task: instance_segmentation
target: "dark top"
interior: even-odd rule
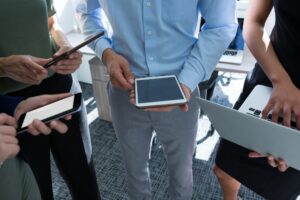
[[[1,0],[0,9],[0,22],[1,26],[0,37],[0,57],[4,57],[12,55],[31,55],[36,57],[47,58],[52,57],[53,53],[54,53],[53,44],[50,37],[48,25],[48,17],[54,15],[55,11],[53,5],[52,0]],[[7,78],[0,78],[0,94],[3,94],[21,89],[30,86]],[[53,75],[53,71],[49,75]]]
[[[228,141],[222,139],[218,151],[216,159],[216,163],[220,168],[243,184],[257,193],[268,199],[275,200],[286,200],[295,199],[300,193],[300,187],[299,183],[300,179],[300,171],[290,168],[284,173],[278,171],[278,169],[270,167],[266,158],[252,159],[248,157],[249,150]],[[298,38],[300,35],[300,14],[298,1],[288,0],[273,0],[273,4],[275,9],[276,20],[275,25],[270,37],[275,51],[280,61],[296,86],[300,89],[300,41]],[[241,94],[238,100],[235,104],[234,109],[239,109],[256,84],[260,84],[273,86],[257,63],[252,72],[248,74]]]
[[[300,13],[299,9],[300,5],[300,2],[292,0],[273,0],[273,3],[275,11],[275,25],[270,37],[272,44],[277,55],[281,63],[291,78],[295,85],[299,88],[300,86],[300,24]],[[259,82],[260,78],[266,78],[261,68],[256,74]],[[259,67],[258,65],[255,67]],[[271,85],[271,83],[268,84]]]
[[[4,113],[8,114],[12,116],[14,115],[14,111],[16,107],[20,102],[21,100],[22,102],[22,98],[16,97],[4,96],[0,95],[0,113]]]

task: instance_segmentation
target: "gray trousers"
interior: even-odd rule
[[[120,90],[113,87],[109,82],[108,89],[108,93],[111,110],[113,124],[123,155],[127,176],[127,182],[129,197],[133,200],[149,200],[152,198],[151,193],[151,187],[148,164],[151,141],[153,131],[155,131],[160,142],[162,143],[168,166],[169,176],[169,192],[172,200],[187,200],[191,199],[193,191],[193,183],[192,162],[198,123],[199,107],[195,101],[195,97],[199,96],[198,88],[193,92],[192,97],[189,103],[189,112],[183,112],[178,108],[170,112],[161,112],[157,113],[151,112],[146,112],[137,108],[129,102],[129,92]]]

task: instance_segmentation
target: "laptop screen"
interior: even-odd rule
[[[228,49],[239,50],[243,50],[244,48],[244,40],[242,35],[244,19],[238,19],[238,27],[236,35],[232,42],[230,44],[228,48]]]

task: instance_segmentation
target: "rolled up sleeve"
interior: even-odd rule
[[[200,10],[202,17],[205,21],[201,31],[198,36],[198,39],[193,48],[187,60],[186,60],[182,70],[178,77],[180,82],[187,86],[193,91],[197,86],[201,82],[209,79],[217,64],[221,56],[235,36],[237,28],[236,11],[236,0],[203,0],[200,4]]]

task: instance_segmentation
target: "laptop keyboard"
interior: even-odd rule
[[[257,117],[261,117],[261,112],[263,111],[256,109],[250,107],[248,110],[250,112],[247,112],[247,114]],[[291,121],[291,128],[296,129],[296,123],[295,121]],[[283,125],[283,118],[281,117],[278,118],[278,123],[282,125]],[[272,121],[272,114],[268,114],[267,119],[268,121]]]
[[[225,55],[232,56],[236,56],[238,52],[235,50],[227,50],[222,54]]]

